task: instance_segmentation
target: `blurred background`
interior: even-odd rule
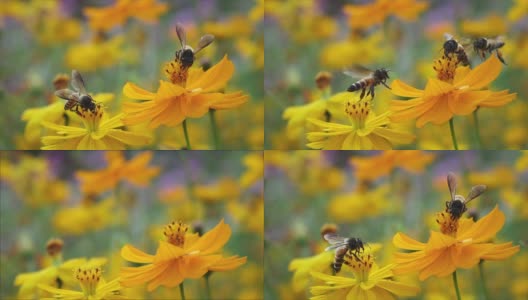
[[[446,201],[451,200],[446,178],[448,172],[454,172],[458,183],[457,193],[466,197],[473,185],[487,184],[487,192],[468,204],[468,213],[479,219],[487,214],[497,205],[506,214],[506,222],[495,238],[496,243],[511,241],[522,249],[512,257],[502,261],[486,261],[483,265],[490,299],[526,299],[528,292],[526,283],[528,279],[528,236],[525,229],[528,223],[528,151],[437,151],[429,152],[400,150],[395,151],[297,151],[293,152],[265,151],[265,251],[266,255],[264,289],[266,299],[308,299],[314,282],[308,272],[321,270],[316,269],[317,261],[328,267],[320,255],[329,244],[321,237],[321,230],[324,224],[335,224],[339,235],[346,237],[357,237],[372,245],[379,243],[382,249],[375,253],[376,261],[381,267],[393,262],[393,254],[398,251],[392,244],[392,238],[399,231],[419,241],[426,242],[431,230],[438,231],[435,214],[444,210]],[[443,278],[432,277],[420,283],[415,275],[404,279],[421,287],[421,294],[411,299],[455,299],[451,276]],[[477,268],[457,271],[463,299],[484,299]],[[291,263],[295,259],[306,259],[293,268]]]
[[[16,299],[20,289],[24,299],[35,299],[35,291],[27,287],[31,284],[29,278],[22,287],[14,285],[15,277],[23,273],[39,271],[51,265],[46,252],[46,242],[52,238],[64,239],[63,259],[104,257],[109,262],[103,267],[105,280],[117,278],[120,267],[130,265],[118,255],[124,244],[130,244],[147,253],[154,254],[159,240],[164,239],[163,228],[168,223],[180,220],[190,225],[193,231],[208,232],[223,219],[232,229],[231,237],[221,251],[224,256],[247,256],[247,263],[232,271],[213,273],[210,279],[212,299],[261,299],[263,282],[263,233],[264,229],[263,166],[262,152],[222,151],[210,152],[196,151],[162,152],[117,151],[105,152],[98,151],[43,152],[2,151],[0,158],[0,299]],[[139,288],[126,289],[123,293],[131,299],[179,299],[178,288],[172,289],[161,287],[148,294],[144,285]],[[185,292],[188,299],[204,299],[204,281],[185,279]],[[72,289],[81,290],[77,284]]]
[[[164,63],[174,60],[174,52],[181,48],[175,30],[176,21],[182,23],[187,33],[187,44],[195,48],[201,36],[207,33],[215,35],[215,42],[197,55],[196,66],[216,64],[226,54],[235,65],[235,72],[227,86],[227,91],[241,90],[250,96],[250,101],[235,109],[220,111],[216,114],[223,149],[262,149],[264,137],[263,128],[263,38],[261,21],[263,14],[262,1],[219,1],[215,0],[193,1],[140,0],[136,1],[85,0],[81,1],[61,0],[7,0],[0,3],[1,54],[3,58],[0,62],[0,102],[4,108],[0,113],[0,149],[41,149],[40,139],[45,132],[38,123],[49,114],[44,110],[56,101],[65,102],[53,96],[55,77],[60,74],[70,75],[72,69],[77,69],[83,76],[88,92],[95,94],[102,93],[112,93],[105,105],[112,115],[120,111],[122,102],[126,100],[121,91],[127,80],[149,91],[156,91],[160,79],[165,79],[162,67]],[[191,119],[188,125],[191,143],[195,148],[206,149],[214,148],[208,117],[198,119]],[[157,139],[150,148],[181,149],[185,144],[181,125],[173,128],[162,127],[156,130]],[[121,15],[118,9],[110,13],[103,13],[102,18],[88,18],[87,11],[93,8],[111,8],[126,2],[137,5],[130,15]],[[30,109],[41,109],[40,114],[24,115]],[[148,131],[142,127],[136,130]]]
[[[283,115],[286,108],[306,106],[326,97],[317,87],[314,79],[319,71],[329,71],[333,76],[331,83],[331,94],[343,92],[357,80],[342,74],[343,69],[358,64],[374,69],[383,67],[391,70],[388,86],[395,78],[423,90],[428,77],[434,77],[433,62],[442,56],[443,33],[451,33],[456,39],[504,36],[506,44],[501,50],[507,64],[490,88],[495,91],[509,89],[511,93],[517,93],[517,98],[513,102],[498,108],[485,108],[478,110],[481,129],[482,149],[525,149],[528,144],[528,124],[525,116],[528,111],[528,91],[525,82],[528,66],[525,53],[528,48],[528,10],[524,1],[515,0],[501,1],[443,1],[437,0],[359,1],[327,0],[281,1],[267,0],[265,21],[265,52],[266,58],[264,83],[266,94],[266,134],[265,149],[306,149],[306,132],[304,122],[289,129]],[[452,149],[448,124],[436,125],[429,124],[417,130],[413,121],[397,124],[418,136],[414,144],[406,145],[406,149]],[[474,125],[472,116],[456,117],[455,123],[457,136],[461,149],[478,149],[473,130]],[[390,100],[398,98],[380,84],[376,89],[374,111],[379,114],[387,110]],[[473,67],[481,63],[476,54],[469,52]],[[306,108],[303,119],[320,116]],[[392,5],[397,6],[393,11],[386,11]]]

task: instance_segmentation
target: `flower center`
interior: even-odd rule
[[[458,218],[453,218],[449,212],[441,212],[437,214],[437,218],[436,221],[440,226],[440,230],[443,234],[448,235],[453,237],[455,236],[458,229]]]
[[[356,129],[364,128],[366,120],[370,112],[371,106],[371,101],[366,98],[364,98],[354,102],[350,100],[346,102],[345,108],[345,112],[353,123],[356,125]]]
[[[180,62],[176,61],[172,61],[170,62],[165,64],[164,69],[165,74],[168,79],[171,83],[179,85],[185,88],[188,75],[188,68],[183,67]]]
[[[94,111],[87,109],[81,109],[79,112],[84,124],[86,128],[89,132],[97,132],[98,130],[99,124],[104,114],[104,110],[102,105],[97,103]]]
[[[373,255],[371,253],[365,254],[362,250],[361,252],[353,250],[349,250],[345,255],[344,262],[346,265],[350,267],[356,278],[359,282],[367,282],[369,278],[369,273],[373,265],[374,259]]]
[[[84,266],[78,268],[74,271],[74,275],[76,279],[80,282],[80,284],[85,296],[96,296],[96,289],[102,274],[102,270],[98,267]]]
[[[452,83],[456,73],[456,69],[459,61],[456,55],[451,53],[446,57],[445,55],[435,61],[432,68],[436,71],[438,79],[445,82]]]
[[[173,222],[165,226],[164,230],[164,234],[167,238],[167,241],[172,244],[179,247],[183,248],[184,246],[185,239],[185,235],[189,228],[189,226],[180,221],[177,223]]]

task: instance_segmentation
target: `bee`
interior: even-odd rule
[[[361,89],[360,100],[365,96],[365,92],[368,87],[367,97],[370,93],[372,100],[374,97],[374,87],[377,85],[382,84],[389,89],[391,89],[385,82],[389,77],[388,73],[390,70],[383,68],[377,69],[372,71],[362,66],[357,65],[350,70],[344,71],[344,74],[355,78],[361,78],[360,80],[353,84],[348,87],[347,92],[353,92],[357,91]]]
[[[345,254],[349,253],[353,256],[359,261],[358,254],[364,251],[364,244],[362,240],[358,238],[347,238],[341,237],[334,233],[328,233],[323,236],[326,241],[330,243],[330,246],[325,249],[325,251],[329,251],[335,249],[335,255],[332,267],[335,275],[340,271],[342,266],[344,262]]]
[[[505,62],[499,49],[505,45],[505,43],[501,37],[493,38],[479,38],[473,41],[473,47],[475,52],[479,54],[482,59],[485,59],[487,50],[491,54],[494,50],[497,56],[501,62],[505,65],[507,65]]]
[[[81,116],[81,111],[80,113],[79,108],[85,111],[88,110],[95,113],[96,109],[96,103],[92,97],[87,93],[83,79],[80,73],[76,70],[72,70],[72,86],[75,91],[68,89],[62,89],[55,92],[55,95],[67,101],[64,107],[65,110],[69,110],[75,112]]]
[[[470,66],[470,62],[464,46],[456,40],[454,38],[451,34],[447,33],[444,33],[444,37],[446,40],[443,45],[444,53],[444,54],[447,58],[451,53],[455,54],[459,62],[464,66]]]
[[[451,197],[451,201],[446,201],[446,212],[448,212],[453,220],[458,219],[462,216],[463,213],[467,211],[466,204],[472,200],[480,196],[486,189],[486,185],[481,185],[473,186],[466,199],[465,197],[456,194],[456,190],[457,184],[455,176],[453,173],[449,172],[447,176],[447,181],[450,192]]]
[[[214,36],[210,34],[207,34],[201,37],[198,43],[196,50],[186,44],[186,35],[185,31],[183,27],[180,23],[176,23],[176,32],[181,45],[181,49],[175,52],[175,57],[176,61],[179,61],[184,69],[187,69],[192,66],[195,60],[195,55],[214,41]]]

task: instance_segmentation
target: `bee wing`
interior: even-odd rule
[[[448,40],[454,39],[454,36],[452,34],[448,33],[444,33],[443,35],[445,40],[447,41]]]
[[[483,193],[484,193],[487,188],[486,185],[476,185],[478,186],[473,186],[471,190],[466,199],[465,203],[467,203],[474,199],[478,197]]]
[[[457,184],[455,175],[451,172],[449,172],[447,176],[447,181],[451,196],[451,200],[453,200],[454,201],[456,193],[456,190]]]
[[[184,28],[182,24],[178,22],[175,27],[177,35],[182,47],[182,49],[184,49],[186,44],[186,34]]]
[[[343,71],[344,74],[351,77],[359,79],[363,78],[372,74],[372,70],[360,65],[355,65]]]
[[[344,243],[345,238],[338,235],[334,233],[328,233],[323,236],[323,237],[325,240],[331,244]]]
[[[72,85],[74,89],[78,92],[82,94],[88,94],[86,90],[84,82],[82,77],[80,73],[76,70],[72,70]]]
[[[213,42],[215,38],[214,36],[210,34],[206,34],[200,38],[200,42],[199,40],[197,48],[194,52],[195,54],[202,50],[202,49],[206,47]]]
[[[326,248],[325,247],[325,251],[329,251],[338,249],[347,245],[343,242],[341,243],[332,245]]]
[[[55,91],[55,95],[60,98],[67,100],[72,100],[78,101],[77,93],[74,92],[68,89],[63,89]]]
[[[459,40],[458,43],[464,47],[464,50],[467,51],[468,51],[468,47],[469,49],[470,47],[473,43],[473,41],[469,38],[463,38]]]

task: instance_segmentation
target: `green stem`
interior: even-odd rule
[[[182,281],[179,286],[181,298],[183,300],[185,300],[185,296],[184,291],[183,281]]]
[[[457,297],[458,300],[462,300],[461,299],[460,293],[457,281],[457,275],[455,270],[453,273],[453,282],[455,289]]]
[[[209,112],[210,119],[212,132],[213,134],[213,138],[214,142],[215,150],[218,150],[220,146],[220,142],[219,137],[217,125],[215,117],[215,114],[216,110],[212,109],[210,109]]]
[[[485,300],[489,299],[488,292],[486,287],[486,283],[485,278],[483,267],[483,261],[482,259],[479,263],[480,282],[481,284],[482,291],[484,295],[484,300]]]
[[[475,126],[475,131],[477,140],[478,148],[481,149],[482,149],[482,144],[480,132],[479,126],[478,115],[478,110],[477,108],[474,112],[473,110],[473,115]]]
[[[455,150],[458,150],[458,146],[456,138],[454,129],[453,118],[449,119],[450,129],[452,140]]]
[[[186,144],[187,150],[191,150],[192,149],[190,143],[188,133],[186,120],[184,120],[183,123],[183,128]]]
[[[211,293],[209,281],[210,273],[209,273],[204,276],[205,280],[206,291],[207,299],[210,300],[211,298]]]

